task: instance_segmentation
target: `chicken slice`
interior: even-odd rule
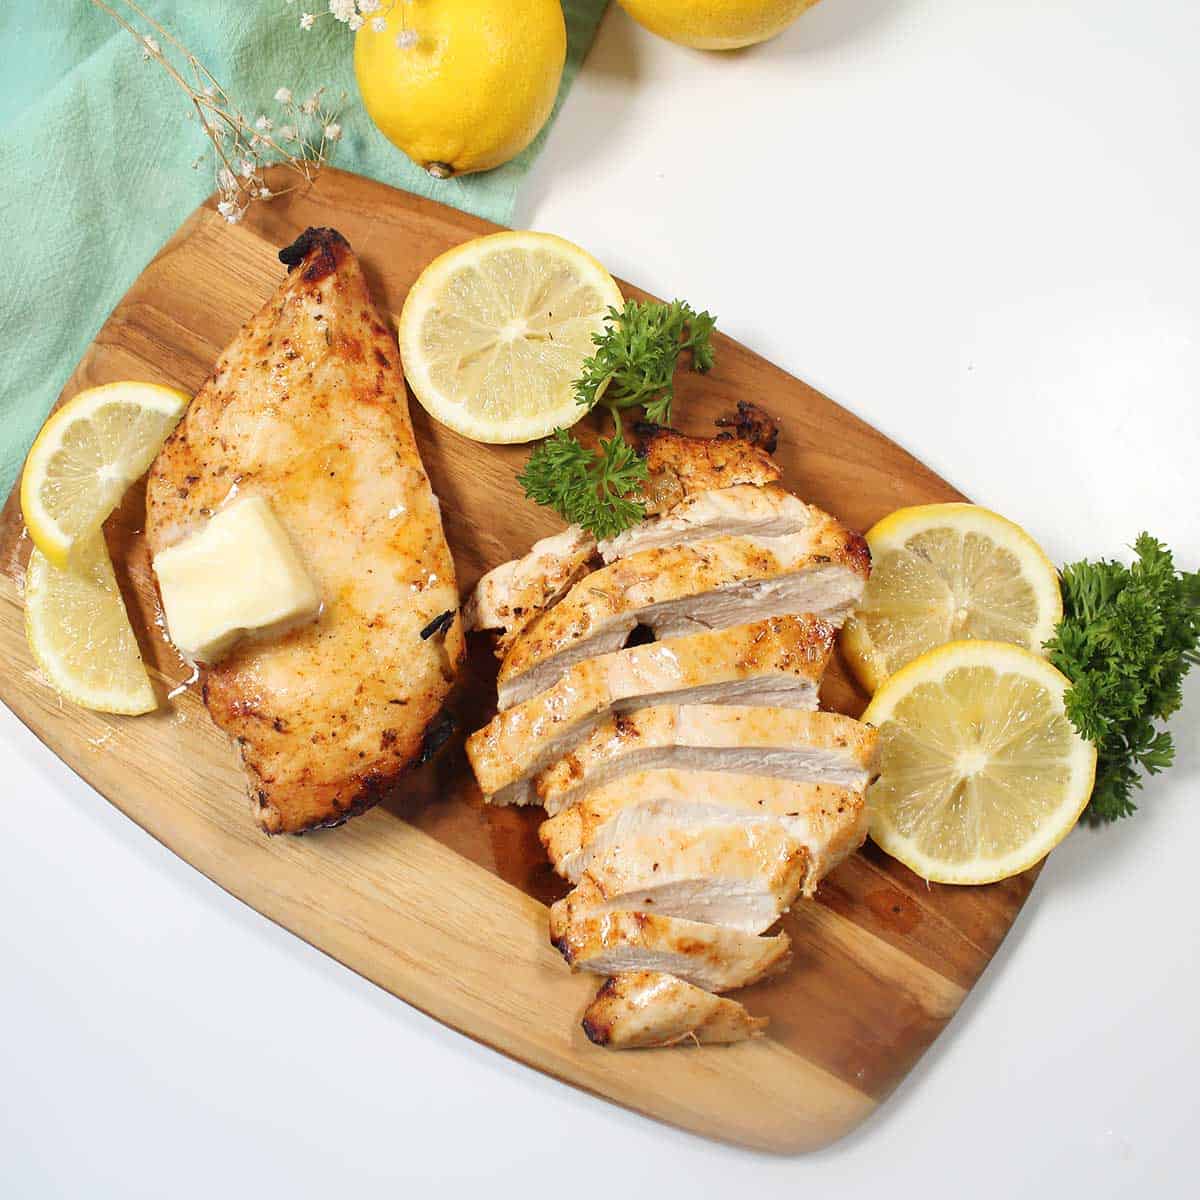
[[[557,604],[526,629],[505,658],[498,679],[498,707],[503,710],[548,688],[577,662],[622,646],[638,623],[649,626],[659,638],[675,637],[708,629],[725,629],[754,619],[808,613],[839,624],[860,599],[868,576],[870,556],[864,540],[828,516],[791,537],[763,540],[734,536],[641,551],[585,576]]]
[[[876,729],[838,713],[796,711],[790,708],[731,705],[663,704],[614,715],[601,722],[558,761],[540,772],[534,782],[535,797],[553,817],[601,786],[638,771],[671,767],[818,782],[861,791],[879,771]]]
[[[588,1039],[596,1045],[617,1049],[668,1047],[679,1044],[734,1043],[763,1035],[769,1019],[752,1017],[739,1002],[713,995],[669,974],[646,971],[616,975],[605,982],[586,1011],[581,1025]]]
[[[764,444],[757,432],[773,422],[761,411],[740,402],[739,414],[754,411],[760,419],[752,422],[733,421],[737,433],[723,432],[712,438],[690,437],[668,428],[643,425],[641,449],[648,471],[648,482],[643,498],[648,514],[657,514],[670,509],[686,496],[741,484],[760,486],[777,482],[781,476],[781,468],[769,457],[773,446],[769,440]]]
[[[776,823],[809,854],[809,871],[803,886],[804,895],[813,895],[820,880],[864,842],[867,830],[867,813],[863,791],[823,784],[722,772],[659,769],[635,773],[591,792],[580,802],[543,823],[538,835],[557,873],[575,883],[594,860],[630,839],[668,825],[687,830],[722,823]]]
[[[373,305],[360,264],[345,239],[332,229],[310,229],[279,255],[290,271],[265,306],[249,319],[223,354],[156,459],[146,487],[146,535],[154,555],[190,535],[230,496],[263,496],[287,532],[324,599],[318,620],[274,639],[242,642],[225,661],[202,672],[203,697],[215,723],[235,740],[247,772],[255,817],[266,832],[294,832],[338,823],[374,804],[397,778],[444,743],[449,727],[441,713],[465,650],[453,562],[444,537],[439,509],[414,440],[396,342]]]
[[[573,524],[558,534],[540,540],[521,558],[503,563],[481,577],[462,611],[466,630],[501,630],[495,646],[496,657],[503,657],[516,638],[540,613],[554,604],[588,571],[589,563],[597,550],[593,535]]]
[[[830,625],[812,617],[773,618],[732,629],[628,648],[579,663],[548,690],[500,714],[466,741],[467,754],[486,799],[493,804],[529,803],[535,800],[531,777],[577,746],[610,712],[623,712],[670,697],[703,703],[815,708],[819,683],[831,654],[835,633]]]
[[[809,871],[808,853],[777,824],[708,825],[697,829],[684,829],[664,824],[612,846],[604,857],[592,861],[569,898],[575,912],[647,911],[735,929],[752,934],[760,933],[787,911],[800,892]]]
[[[727,536],[750,536],[763,539],[792,536],[828,518],[823,511],[807,504],[778,484],[761,486],[741,484],[732,487],[699,493],[685,498],[661,516],[650,517],[613,538],[600,542],[598,548],[605,564],[643,550]]]
[[[712,993],[748,986],[785,969],[790,961],[790,943],[786,933],[764,938],[737,930],[659,914],[626,911],[610,912],[576,911],[566,900],[551,911],[550,941],[573,969],[606,975],[635,971],[667,972]]]

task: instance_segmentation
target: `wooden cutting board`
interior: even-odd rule
[[[572,976],[547,941],[545,905],[566,890],[549,869],[535,837],[541,810],[484,809],[457,741],[378,808],[338,830],[270,840],[254,827],[233,750],[209,721],[182,663],[161,636],[142,533],[143,490],[138,486],[107,525],[108,541],[140,640],[162,694],[158,713],[134,719],[102,716],[63,703],[38,679],[23,638],[21,583],[28,548],[14,491],[0,520],[0,698],[62,759],[133,820],[216,883],[341,962],[441,1021],[529,1065],[644,1113],[714,1138],[785,1153],[823,1146],[855,1127],[892,1091],[948,1022],[989,961],[1030,891],[1036,871],[991,887],[960,889],[926,884],[869,845],[824,881],[815,902],[802,902],[784,922],[797,954],[785,976],[737,994],[752,1012],[772,1017],[768,1038],[735,1046],[618,1053],[592,1047],[579,1028],[580,1014],[599,983],[593,975]],[[242,225],[229,226],[208,203],[195,212],[153,260],[106,322],[62,393],[126,377],[199,389],[218,354],[283,277],[275,253],[309,225],[336,226],[358,251],[380,307],[398,315],[410,284],[435,254],[495,226],[361,178],[326,169],[315,187],[253,208]],[[704,433],[742,397],[755,400],[781,419],[784,482],[860,530],[901,505],[962,498],[909,454],[817,392],[727,338],[718,337],[712,374],[683,376],[676,411],[686,432]],[[480,447],[435,424],[413,403],[417,438],[438,495],[464,593],[482,573],[558,527],[557,518],[523,499],[514,479],[526,449]],[[473,652],[461,716],[468,731],[480,725],[494,693],[494,662],[481,644]],[[825,705],[857,715],[864,700],[836,666],[822,691]]]

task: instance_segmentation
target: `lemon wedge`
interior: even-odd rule
[[[69,569],[56,568],[36,546],[32,551],[26,574],[25,601],[27,639],[35,661],[50,684],[68,700],[93,710],[130,715],[144,714],[157,708],[156,698],[120,593],[102,533],[97,533],[76,546]]]
[[[872,556],[872,572],[862,603],[843,631],[841,647],[864,688],[873,693],[890,674],[929,649],[956,639],[978,639],[1010,642],[1038,652],[1062,617],[1062,603],[1057,571],[1039,546],[1019,526],[982,507],[961,502],[904,508],[879,521],[866,535]]]
[[[880,730],[881,774],[868,791],[871,836],[881,848],[928,881],[956,884],[982,884],[1013,876],[1040,861],[1074,826],[1092,793],[1097,758],[1095,746],[1076,733],[1063,707],[1069,680],[1038,655],[1007,642],[955,641],[920,656],[886,681],[862,717]]]
[[[572,393],[583,362],[593,351],[592,335],[603,330],[609,308],[624,304],[618,287],[603,266],[576,245],[550,234],[506,232],[475,239],[447,252],[428,265],[407,295],[399,325],[399,344],[408,383],[414,395],[434,418],[470,439],[488,443],[528,442],[575,423],[584,413]]]
[[[76,544],[92,538],[117,505],[127,488],[147,470],[162,444],[186,408],[190,397],[176,389],[148,383],[120,382],[83,390],[54,412],[43,427],[26,460],[21,485],[21,502],[25,523],[37,548],[56,566],[65,567]]]

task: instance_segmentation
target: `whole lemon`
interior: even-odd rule
[[[368,21],[355,36],[355,73],[366,110],[383,134],[417,164],[439,178],[491,169],[513,158],[531,142],[551,114],[565,62],[567,30],[559,0],[423,0],[391,8],[384,29],[376,31]]]
[[[764,41],[779,33],[817,0],[618,0],[628,13],[648,30],[677,43],[700,49],[733,49]]]

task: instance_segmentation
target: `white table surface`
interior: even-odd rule
[[[772,1158],[701,1141],[551,1081],[449,1031],[367,983],[225,894],[124,819],[0,708],[0,1014],[0,1195],[18,1197],[612,1196],[849,1195],[885,1188],[891,1197],[1193,1196],[1200,926],[1192,873],[1200,828],[1196,740],[1200,687],[1193,679],[1177,732],[1180,765],[1149,788],[1143,813],[1107,832],[1077,831],[1054,856],[1004,947],[943,1037],[881,1111],[843,1143],[807,1158]],[[612,10],[524,195],[517,221],[579,240],[618,274],[717,311],[722,328],[863,415],[970,494],[1029,527],[1054,558],[1117,553],[1145,526],[1199,565],[1200,331],[1200,17],[1190,0],[825,0],[780,40],[745,54],[712,58],[657,41]]]

